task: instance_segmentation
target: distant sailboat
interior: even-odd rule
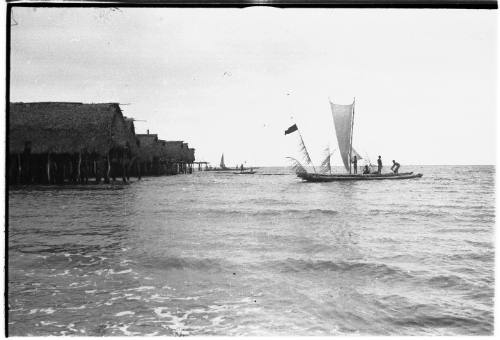
[[[219,166],[219,168],[216,167],[208,170],[206,171],[219,172],[231,172],[235,170],[235,169],[228,168],[225,164],[224,155],[225,154],[222,154]]]
[[[227,169],[227,168],[224,162],[224,155],[223,153],[221,159],[220,164],[220,168],[224,170]]]
[[[394,179],[406,179],[422,177],[422,174],[415,174],[411,172],[397,174],[393,173],[381,174],[352,174],[352,160],[355,155],[358,161],[363,158],[353,149],[352,144],[354,116],[354,111],[355,101],[348,105],[341,105],[330,102],[340,155],[345,168],[348,174],[331,174],[330,157],[330,153],[323,163],[321,169],[330,171],[329,175],[322,171],[322,173],[311,173],[306,171],[304,167],[299,167],[295,163],[296,175],[306,181],[313,182],[324,182],[350,180],[371,180]],[[305,147],[302,140],[302,147]]]

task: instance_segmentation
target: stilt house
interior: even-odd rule
[[[9,183],[47,183],[51,184],[68,182],[87,183],[90,176],[99,181],[102,177],[108,182],[110,177],[120,176],[125,180],[128,175],[126,171],[133,156],[132,149],[135,143],[135,139],[128,129],[118,103],[89,104],[66,102],[38,102],[34,103],[10,103],[8,113],[8,125],[9,137],[7,142],[9,155],[8,174]]]

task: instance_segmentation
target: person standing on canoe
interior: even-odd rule
[[[354,157],[352,161],[353,165],[354,174],[357,174],[357,157],[355,154]]]
[[[400,164],[394,160],[392,160],[393,164],[391,168],[391,170],[392,170],[394,174],[398,174],[398,171],[400,167]]]
[[[380,174],[381,174],[382,168],[382,162],[381,157],[379,154],[377,162],[378,166],[378,168],[377,173]]]

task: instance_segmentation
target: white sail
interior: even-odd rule
[[[224,157],[223,153],[221,159],[220,163],[220,167],[224,169],[225,168],[226,168],[225,164],[224,163]]]
[[[344,105],[340,105],[330,102],[335,129],[340,152],[343,163],[347,171],[349,171],[349,154],[351,150],[352,134],[353,112],[353,108],[354,104]]]

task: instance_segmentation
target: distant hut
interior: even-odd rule
[[[95,177],[98,182],[103,176],[107,182],[111,176],[121,175],[125,182],[127,176],[125,165],[132,157],[131,147],[134,142],[128,130],[118,103],[89,104],[65,102],[38,102],[34,103],[9,103],[9,138],[8,142],[9,162],[9,182],[14,183],[63,183],[67,180],[82,183],[88,182],[88,177]]]
[[[168,164],[168,174],[176,174],[181,172],[182,157],[182,153],[183,141],[166,141],[166,156]]]
[[[140,149],[139,154],[140,170],[142,174],[149,175],[160,175],[160,163],[161,151],[160,147],[158,143],[158,134],[149,134],[149,129],[147,134],[136,134],[136,136],[139,141]]]
[[[192,173],[193,163],[195,161],[194,154],[194,149],[190,148],[189,149],[188,143],[184,143],[182,144],[181,155],[181,168],[183,173]]]
[[[136,135],[135,131],[134,118],[124,117],[125,123],[131,139],[132,139],[131,148],[132,153],[133,157],[130,161],[130,164],[128,165],[129,173],[130,173],[139,178],[141,177],[140,166],[139,154],[140,142]]]
[[[171,175],[169,174],[174,174],[176,173],[173,168],[173,164],[169,154],[169,151],[168,142],[164,140],[158,140],[158,145],[160,149],[160,161],[161,173]]]
[[[189,148],[188,151],[188,164],[190,165],[189,168],[190,169],[189,172],[192,173],[193,169],[193,165],[195,161],[195,149],[193,148]]]
[[[181,172],[183,173],[187,173],[187,163],[189,150],[188,143],[184,143],[182,144],[181,157]]]

